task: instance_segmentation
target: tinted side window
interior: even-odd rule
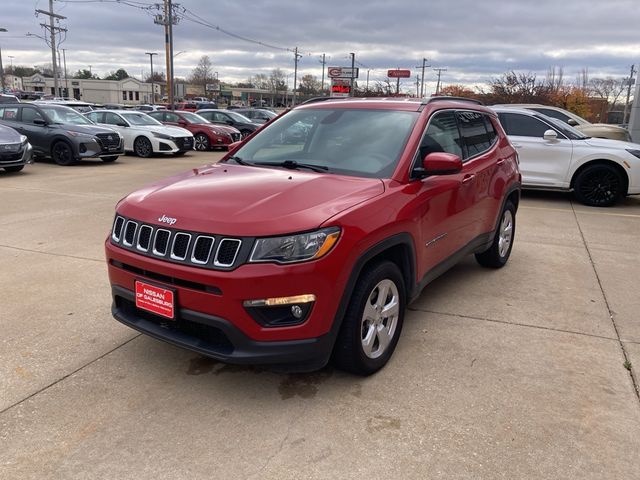
[[[0,109],[0,116],[3,120],[16,121],[17,121],[18,108],[16,107],[6,107]]]
[[[420,145],[420,158],[424,158],[427,154],[435,152],[442,152],[451,153],[462,157],[462,152],[461,141],[454,111],[445,111],[436,114],[432,117]]]
[[[497,139],[497,133],[493,124],[489,116],[485,115],[484,116],[485,126],[487,130],[487,134],[490,141],[492,145]]]
[[[115,114],[110,112],[107,112],[103,115],[105,115],[104,119],[104,123],[108,124],[117,125],[122,123],[126,123],[119,116]]]
[[[481,153],[487,150],[491,147],[491,142],[486,128],[483,114],[471,111],[461,111],[457,113],[461,133],[467,148],[467,153],[466,158],[472,157]]]
[[[176,114],[171,112],[165,112],[164,115],[164,121],[169,122],[177,123],[180,121],[180,117]],[[157,121],[162,119],[156,117]]]
[[[34,123],[35,119],[43,120],[42,116],[35,108],[29,107],[22,107],[22,115],[21,119],[23,123]]]
[[[92,121],[96,123],[104,123],[103,121],[104,113],[94,112],[87,114],[87,117]]]
[[[541,113],[550,117],[558,119],[566,123],[567,123],[570,118],[569,116],[561,112],[552,109],[540,108],[531,108],[531,110],[533,110],[539,113]]]
[[[546,130],[551,129],[548,125],[535,118],[526,115],[514,113],[500,113],[499,117],[507,135],[522,136],[542,138]]]

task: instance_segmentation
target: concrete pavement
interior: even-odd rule
[[[153,180],[218,159],[221,155],[194,153],[182,158],[121,158],[114,164],[89,163],[67,168],[38,163],[17,176],[0,173],[0,290],[3,294],[0,311],[0,474],[1,479],[177,479],[424,478],[640,479],[640,400],[624,360],[631,360],[636,378],[640,361],[640,303],[635,282],[640,263],[636,245],[640,232],[640,198],[629,198],[619,208],[593,209],[573,204],[568,194],[526,193],[518,213],[515,246],[508,266],[498,271],[480,269],[471,257],[431,284],[409,310],[402,337],[389,366],[365,380],[328,368],[312,374],[278,374],[261,369],[227,366],[140,335],[112,319],[102,243],[112,221],[114,204],[129,191]]]

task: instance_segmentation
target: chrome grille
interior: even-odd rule
[[[248,239],[230,238],[219,235],[178,230],[140,222],[117,215],[114,221],[111,234],[111,242],[118,246],[135,252],[139,254],[172,262],[205,268],[224,270],[233,269],[247,260],[252,242]]]
[[[120,136],[116,133],[99,133],[95,135],[99,141],[99,142],[104,150],[108,150],[116,148],[120,146]]]
[[[234,262],[238,253],[240,247],[241,241],[237,239],[232,239],[224,238],[220,243],[217,250],[214,265],[223,267],[227,267],[232,266]]]

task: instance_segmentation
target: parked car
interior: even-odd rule
[[[177,110],[194,112],[198,109],[198,105],[194,102],[181,102],[174,104],[174,110]]]
[[[197,110],[210,109],[217,109],[218,107],[217,103],[213,102],[196,102],[196,104]]]
[[[4,94],[0,93],[0,103],[18,103],[21,101],[14,95],[8,94]]]
[[[96,125],[81,114],[69,107],[52,104],[21,103],[17,104],[0,104],[0,123],[10,126],[28,138],[33,148],[33,156],[38,157],[51,157],[57,164],[65,166],[71,165],[80,160],[91,158],[99,158],[104,162],[113,162],[124,153],[124,145],[122,137],[112,129]]]
[[[262,124],[267,123],[278,116],[274,111],[258,108],[240,108],[233,111],[236,113],[238,113],[250,119],[252,122]]]
[[[581,132],[561,121],[527,109],[521,109],[493,107],[498,114],[503,127],[513,144],[518,150],[524,188],[572,191],[577,199],[586,205],[595,206],[611,206],[627,195],[640,194],[640,145],[616,140],[588,137]]]
[[[332,356],[339,368],[367,376],[386,365],[399,340],[406,305],[431,281],[468,254],[474,254],[481,265],[498,269],[506,264],[513,244],[520,187],[517,156],[492,110],[470,102],[443,100],[356,99],[334,99],[298,106],[228,153],[219,163],[195,169],[148,186],[122,199],[117,206],[113,226],[105,244],[115,319],[158,339],[231,363],[292,365],[300,371],[321,368]],[[281,144],[280,137],[297,122],[312,125],[309,135],[299,144]]]
[[[167,110],[167,108],[163,105],[139,105],[135,107],[135,111],[136,110],[147,112],[150,112],[163,110]]]
[[[59,105],[66,106],[72,108],[80,113],[86,113],[91,111],[94,109],[94,105],[90,103],[83,102],[72,100],[39,100],[32,103],[44,105]]]
[[[132,152],[141,157],[147,158],[156,153],[172,154],[176,156],[182,155],[194,148],[193,135],[187,130],[183,128],[164,125],[145,113],[136,111],[106,110],[98,110],[85,114],[89,119],[98,124],[107,125],[120,133],[124,138],[124,149],[128,152]]]
[[[21,134],[14,129],[4,125],[0,125],[0,167],[9,172],[18,172],[22,170],[26,164],[32,163],[32,148],[26,136]]]
[[[631,137],[629,131],[625,128],[619,126],[600,123],[594,124],[575,114],[561,108],[536,104],[510,104],[508,105],[495,105],[496,107],[525,108],[559,120],[573,127],[587,136],[599,138],[607,138],[615,140],[627,141],[631,141]]]
[[[166,125],[179,126],[188,130],[193,134],[195,149],[201,151],[206,151],[215,148],[228,147],[230,144],[241,140],[241,135],[239,131],[232,127],[224,125],[216,125],[194,113],[190,112],[174,111],[157,111],[147,113],[153,118]]]
[[[261,125],[252,121],[246,117],[233,111],[215,110],[203,109],[205,110],[198,110],[196,113],[212,123],[232,126],[240,131],[243,138],[251,134],[261,127]]]

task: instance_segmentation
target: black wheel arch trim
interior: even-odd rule
[[[587,162],[576,169],[571,178],[570,183],[569,190],[575,190],[575,181],[579,174],[588,167],[600,164],[601,165],[610,165],[620,172],[624,172],[623,178],[625,191],[622,195],[626,195],[631,181],[630,175],[621,164],[613,160],[609,159],[595,159]]]

